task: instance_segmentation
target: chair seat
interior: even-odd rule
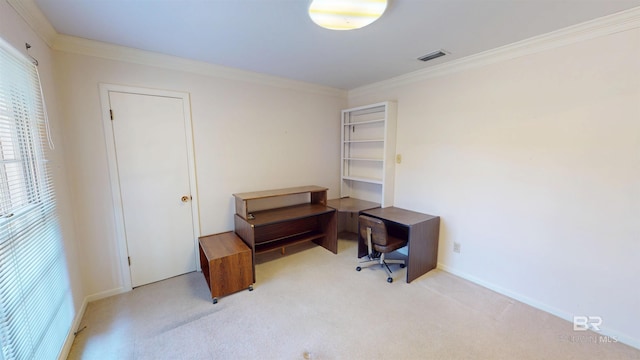
[[[373,245],[374,250],[383,253],[388,253],[396,250],[403,247],[407,245],[407,240],[405,239],[397,238],[387,235],[387,244],[385,245],[381,245],[373,243],[372,245]]]

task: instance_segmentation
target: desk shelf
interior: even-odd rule
[[[253,218],[246,222],[252,227],[257,227],[271,225],[283,222],[289,222],[294,220],[301,219],[316,215],[327,213],[333,210],[324,205],[314,204],[299,204],[301,205],[296,205],[277,208],[259,211],[252,213]]]
[[[286,197],[294,195],[310,193],[310,203],[315,204],[326,205],[326,193],[328,189],[320,186],[311,185],[309,186],[305,186],[270,190],[250,192],[240,193],[233,194],[235,201],[236,214],[237,214],[245,219],[249,219],[249,214],[251,213],[250,204],[252,201],[261,200],[269,198]]]
[[[300,234],[298,234],[283,238],[276,239],[269,241],[256,244],[255,249],[256,254],[260,254],[268,252],[273,251],[279,250],[283,248],[283,242],[286,246],[290,246],[322,238],[326,235],[319,231],[310,231]]]

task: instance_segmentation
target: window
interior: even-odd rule
[[[64,250],[57,216],[53,185],[46,156],[48,149],[47,122],[37,69],[33,63],[0,39],[0,346],[0,360],[19,359],[57,359],[71,328],[73,310]]]

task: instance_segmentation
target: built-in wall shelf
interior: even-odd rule
[[[368,161],[381,162],[384,160],[380,159],[362,158],[345,158],[345,160],[358,161]]]
[[[364,143],[379,142],[383,142],[386,140],[382,139],[367,139],[365,140],[347,140],[343,142],[348,143]]]
[[[380,179],[369,178],[361,177],[345,176],[344,175],[343,180],[350,181],[368,183],[374,184],[378,184],[382,185],[383,181]]]
[[[357,122],[353,122],[345,123],[346,126],[351,126],[368,124],[375,123],[385,122],[385,119],[383,118],[381,119],[369,120]]]
[[[393,205],[393,191],[395,163],[396,104],[392,102],[384,102],[348,109],[342,111],[341,164],[341,187],[340,196],[360,199],[377,203],[384,207]]]

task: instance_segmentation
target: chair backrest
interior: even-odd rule
[[[367,228],[371,229],[372,244],[387,246],[387,230],[384,222],[380,219],[364,215],[359,215],[359,228],[360,236],[366,241],[368,236],[367,232]]]

